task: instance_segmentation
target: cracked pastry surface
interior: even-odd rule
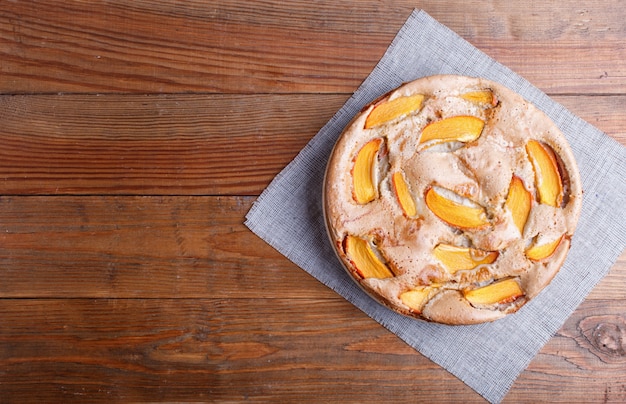
[[[550,282],[564,262],[581,209],[582,191],[577,166],[567,141],[555,124],[542,112],[518,95],[500,84],[480,78],[441,75],[422,78],[405,84],[364,108],[347,127],[338,140],[329,159],[324,187],[324,210],[329,234],[340,260],[359,285],[383,304],[405,315],[445,324],[468,324],[492,321],[514,312],[535,296]]]

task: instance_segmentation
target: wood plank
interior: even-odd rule
[[[0,194],[63,194],[258,195],[341,107],[350,95],[344,94],[325,95],[309,94],[271,95],[76,95],[0,96],[0,132],[3,142],[0,152]],[[626,145],[626,96],[556,96],[556,101],[562,103],[572,111]]]
[[[20,397],[29,401],[54,402],[70,398],[91,401],[109,401],[266,400],[281,398],[290,402],[308,398],[327,402],[336,398],[377,400],[382,392],[390,390],[402,397],[418,394],[431,397],[451,385],[458,386],[450,394],[450,400],[463,394],[475,400],[478,396],[453,377],[390,336],[388,332],[344,301],[305,299],[219,299],[97,300],[89,299],[19,300],[1,299],[0,304],[0,347],[0,394],[5,397]],[[355,375],[363,380],[354,385]]]
[[[27,401],[48,402],[72,399],[94,402],[106,401],[257,400],[380,402],[391,397],[398,401],[413,401],[417,397],[426,402],[483,402],[481,398],[458,380],[422,356],[342,299],[107,299],[1,299],[0,304],[0,394],[4,397],[18,397]],[[621,304],[614,301],[586,302],[542,350],[515,384],[505,402],[540,402],[548,398],[550,402],[576,402],[582,395],[591,402],[624,401],[624,350],[612,355],[592,335],[594,326],[626,332],[626,317],[615,307],[624,307],[624,299]]]
[[[1,197],[0,203],[0,297],[147,297],[151,298],[184,297],[217,297],[246,296],[251,299],[266,296],[331,296],[332,292],[294,265],[243,226],[244,217],[253,202],[252,197],[138,197],[126,196],[109,198],[97,196],[73,198],[52,197]]]
[[[324,1],[311,6],[308,2],[266,1],[255,5],[253,10],[241,2],[231,0],[218,2],[187,2],[182,4],[165,1],[130,2],[122,1],[95,1],[87,3],[75,1],[9,2],[0,9],[0,54],[3,60],[0,93],[115,92],[219,92],[234,93],[327,92],[352,92],[373,68],[416,4],[411,0],[363,3]],[[626,34],[619,0],[601,2],[566,0],[556,8],[550,3],[510,4],[503,5],[480,1],[445,0],[422,5],[426,11],[479,48],[550,93],[624,93],[626,89],[626,49],[623,45]]]
[[[166,298],[174,296],[182,298],[231,298],[236,296],[254,299],[270,296],[285,298],[291,297],[326,298],[335,297],[334,293],[275,251],[243,225],[245,215],[254,201],[255,197],[200,197],[84,196],[0,197],[0,297],[48,298],[73,297]],[[592,294],[593,299],[626,299],[626,253]]]
[[[313,95],[109,95],[57,95],[53,96],[0,96],[0,135],[4,139],[0,152],[0,194],[196,194],[259,194],[267,185],[334,114],[347,99],[348,95],[333,95],[321,97]]]
[[[335,113],[376,64],[414,6],[419,6],[483,51],[512,68],[586,120],[626,145],[626,29],[621,1],[564,0],[560,2],[496,2],[449,0],[417,3],[413,0],[277,2],[141,0],[1,2],[0,16],[0,402],[186,402],[190,401],[385,402],[485,402],[473,390],[427,359],[260,240],[242,224],[256,196]],[[624,251],[616,264],[531,363],[503,402],[626,402],[626,255]]]
[[[516,382],[506,401],[511,402],[558,402],[567,403],[578,402],[582,399],[587,402],[621,403],[626,402],[626,322],[626,316],[623,308],[626,307],[626,299],[608,301],[596,300],[587,300],[572,315],[557,333],[533,360],[527,369]]]
[[[613,138],[624,146],[626,146],[626,112],[626,96],[552,96],[553,99],[584,120],[593,125]],[[615,108],[619,111],[612,112]]]

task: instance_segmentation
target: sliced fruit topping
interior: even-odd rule
[[[478,91],[473,91],[465,93],[460,95],[460,97],[468,101],[478,104],[487,104],[494,107],[497,103],[497,99],[491,90],[476,90]]]
[[[511,212],[514,224],[515,224],[521,234],[522,234],[530,212],[532,204],[532,196],[530,192],[526,190],[522,180],[518,177],[514,175],[511,181],[508,194],[505,205]]]
[[[357,154],[352,171],[353,185],[353,196],[356,202],[360,204],[365,204],[375,199],[378,195],[378,191],[376,183],[376,174],[378,157],[378,153],[382,143],[382,138],[375,138],[363,146]]]
[[[479,306],[507,303],[511,302],[524,295],[524,293],[516,279],[512,278],[507,278],[476,289],[463,291],[465,297],[472,305]]]
[[[401,301],[413,311],[419,313],[420,313],[423,307],[428,300],[431,293],[434,288],[430,287],[425,287],[421,288],[414,289],[401,293],[399,297],[400,297]]]
[[[466,202],[457,202],[443,196],[435,190],[432,186],[426,191],[425,198],[426,204],[433,213],[442,220],[450,225],[463,229],[482,229],[490,224],[487,218],[484,208],[466,198],[448,191],[449,193],[453,194],[455,199]]]
[[[393,277],[393,274],[386,264],[382,262],[373,249],[368,240],[356,236],[348,235],[345,240],[345,251],[349,259],[350,259],[359,275],[364,278],[386,278]]]
[[[396,195],[397,199],[405,215],[409,217],[415,217],[417,214],[417,210],[415,202],[410,192],[407,184],[401,171],[393,173],[392,180],[393,185]]]
[[[526,256],[531,260],[536,261],[540,261],[549,257],[554,253],[560,244],[564,237],[564,234],[562,236],[553,241],[546,243],[541,243],[541,241],[538,241],[526,251]]]
[[[453,274],[460,270],[468,270],[473,269],[480,265],[484,265],[493,263],[498,258],[499,254],[497,251],[487,251],[471,248],[461,247],[445,244],[438,244],[433,251],[434,256],[440,261],[449,272]]]
[[[421,107],[424,99],[424,95],[418,94],[418,95],[398,97],[390,101],[384,102],[376,106],[370,113],[366,119],[365,126],[366,129],[381,125],[392,120],[419,110]]]
[[[545,204],[556,207],[561,205],[563,198],[563,186],[556,158],[553,151],[549,146],[534,140],[530,140],[526,145],[526,150],[535,172],[535,180],[539,198],[539,202]]]
[[[482,119],[472,116],[456,116],[429,123],[423,130],[420,139],[420,144],[432,141],[436,141],[432,143],[450,142],[448,141],[470,142],[480,137],[485,124]]]

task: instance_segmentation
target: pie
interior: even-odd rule
[[[560,269],[566,257],[580,212],[583,192],[576,163],[566,138],[552,120],[536,107],[503,85],[486,79],[449,75],[439,75],[421,78],[403,85],[370,104],[355,117],[340,136],[329,159],[324,184],[324,213],[330,239],[342,264],[361,287],[379,302],[404,315],[445,324],[472,324],[493,321],[516,311],[546,287]]]

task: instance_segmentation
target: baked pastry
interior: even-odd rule
[[[534,297],[551,281],[564,262],[578,220],[582,198],[580,178],[575,159],[563,134],[543,112],[506,87],[486,79],[447,75],[438,75],[419,79],[401,86],[363,109],[346,128],[338,140],[329,159],[324,186],[324,210],[329,236],[343,265],[362,288],[385,305],[402,314],[430,321],[448,324],[470,324],[492,321],[514,312]]]

